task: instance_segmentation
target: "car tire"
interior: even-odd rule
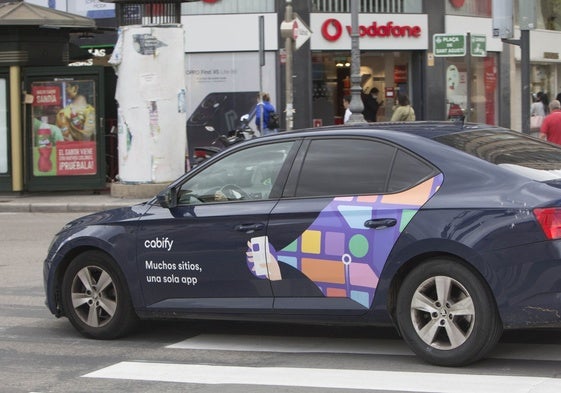
[[[115,261],[108,255],[100,251],[87,251],[74,258],[68,267],[63,278],[61,291],[63,307],[66,315],[74,327],[84,336],[97,339],[114,339],[131,332],[137,323],[138,319],[131,302],[129,293],[116,267]]]
[[[413,269],[405,278],[399,290],[396,306],[396,316],[399,329],[405,341],[416,354],[432,364],[444,366],[463,366],[478,360],[486,355],[496,344],[502,333],[502,324],[492,296],[480,277],[455,259],[439,259],[426,262]]]

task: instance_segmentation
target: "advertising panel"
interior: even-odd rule
[[[97,19],[102,18],[115,18],[115,5],[110,3],[105,3],[99,0],[74,0],[70,1],[66,0],[25,0],[27,3],[71,13],[86,17]]]
[[[31,93],[33,97],[32,112],[32,145],[33,167],[32,172],[34,176],[62,176],[95,175],[98,171],[96,135],[98,131],[96,127],[96,109],[94,105],[96,94],[96,85],[94,80],[82,79],[84,80],[38,81],[31,83]]]
[[[192,157],[193,148],[209,144],[216,138],[218,134],[208,131],[207,126],[211,126],[219,133],[224,135],[233,130],[239,125],[241,116],[247,114],[252,115],[260,88],[259,76],[260,70],[260,65],[258,52],[195,54],[186,55],[187,119],[187,131],[189,152]],[[261,87],[263,91],[269,93],[274,107],[279,111],[278,103],[274,102],[276,95],[276,63],[275,53],[269,52],[265,54],[265,65],[262,70],[263,79]],[[256,125],[252,121],[251,126]]]

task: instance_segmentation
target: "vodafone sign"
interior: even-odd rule
[[[414,37],[418,38],[421,34],[421,30],[420,26],[404,26],[394,25],[394,22],[390,21],[383,25],[378,25],[378,22],[373,22],[370,26],[358,25],[359,36],[363,37],[367,36],[372,37]],[[324,38],[329,41],[336,41],[340,38],[344,30],[340,20],[333,18],[327,20],[323,23],[321,31]],[[350,36],[352,33],[352,26],[345,26],[347,32]]]
[[[358,30],[360,39],[360,49],[387,50],[402,50],[406,49],[417,50],[428,50],[428,19],[426,14],[406,14],[402,15],[396,14],[360,14]],[[311,49],[334,50],[344,49],[348,50],[351,46],[351,37],[352,29],[349,14],[311,14],[311,30],[315,32],[312,36]]]

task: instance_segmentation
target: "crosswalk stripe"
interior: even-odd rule
[[[243,351],[260,352],[299,353],[344,353],[353,354],[413,356],[412,352],[402,340],[360,339],[320,337],[302,337],[235,335],[222,335],[202,334],[168,346],[166,348],[177,349],[205,350]],[[561,346],[537,344],[528,345],[520,344],[499,344],[488,357],[498,359],[523,360],[552,361],[561,361]]]
[[[520,393],[538,392],[543,393],[558,393],[561,389],[561,379],[538,377],[478,375],[408,372],[307,368],[273,367],[243,367],[137,362],[122,362],[85,375],[83,377],[184,383],[203,384],[223,384],[308,387],[321,388],[366,389],[392,390],[425,393],[495,393],[499,392]]]

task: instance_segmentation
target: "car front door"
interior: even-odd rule
[[[177,195],[177,206],[166,208],[157,205],[152,207],[141,221],[137,240],[137,265],[146,307],[161,310],[216,312],[238,312],[243,309],[258,312],[270,312],[272,308],[272,290],[269,282],[258,277],[252,273],[253,263],[248,262],[247,252],[253,238],[265,236],[268,216],[281,195],[276,186],[281,180],[281,172],[294,141],[256,145],[238,150],[205,166],[174,188]]]

